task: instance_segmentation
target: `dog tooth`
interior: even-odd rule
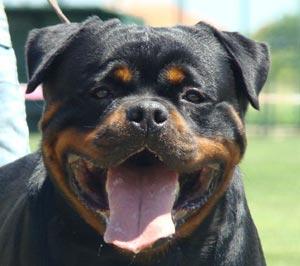
[[[216,164],[212,164],[207,167],[214,169],[212,170],[219,170],[220,167],[219,164],[215,163]]]
[[[175,192],[175,202],[177,200],[180,194],[180,187],[179,183],[177,183],[176,188],[174,194]]]
[[[89,161],[85,161],[85,163],[86,165],[89,170],[93,170],[94,168],[94,164],[93,163]]]
[[[208,192],[213,185],[214,187],[214,181],[215,181],[213,177],[215,175],[212,174],[207,183],[206,188],[208,190]]]
[[[162,163],[163,161],[162,157],[158,155],[158,158]]]
[[[69,163],[73,163],[77,161],[78,161],[78,157],[75,155],[71,155],[68,157],[68,161]]]

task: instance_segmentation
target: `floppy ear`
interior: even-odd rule
[[[258,96],[267,78],[270,63],[269,56],[269,50],[266,44],[257,42],[245,37],[240,34],[236,32],[232,32],[220,31],[209,25],[205,23],[201,22],[197,25],[203,25],[210,28],[213,32],[215,36],[220,42],[222,44],[233,60],[234,68],[237,74],[236,76],[239,82],[244,88],[250,102],[254,108],[259,109],[259,105]]]
[[[28,82],[27,89],[26,93],[31,93],[38,85],[42,83],[46,75],[50,69],[56,59],[64,53],[64,52],[70,45],[79,33],[89,24],[96,21],[102,21],[97,17],[93,17],[82,23],[59,24],[54,26],[47,27],[39,29],[35,29],[30,32],[27,42],[25,51],[27,64]]]

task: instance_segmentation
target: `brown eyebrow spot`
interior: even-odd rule
[[[168,81],[169,82],[174,85],[178,85],[179,84],[184,80],[185,76],[185,74],[182,68],[178,66],[172,66],[168,68],[165,73],[165,76]]]
[[[122,66],[118,67],[118,68],[114,70],[114,77],[125,83],[126,83],[130,82],[133,78],[133,74],[131,69],[128,68],[130,67],[125,66]]]

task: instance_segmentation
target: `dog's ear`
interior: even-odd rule
[[[258,96],[267,78],[270,63],[269,56],[269,50],[266,44],[257,42],[245,37],[240,34],[236,32],[232,32],[220,31],[213,27],[205,23],[201,22],[196,25],[199,26],[203,26],[209,28],[224,47],[231,57],[238,82],[240,84],[243,86],[246,93],[250,102],[254,108],[259,109],[259,105]]]
[[[26,92],[29,93],[33,91],[38,85],[42,83],[47,73],[50,69],[56,59],[61,56],[64,52],[70,45],[82,30],[88,25],[93,22],[97,22],[102,21],[96,17],[92,17],[82,23],[60,24],[39,29],[35,29],[30,32],[28,38],[25,50],[27,64],[27,68],[28,78],[29,79]]]

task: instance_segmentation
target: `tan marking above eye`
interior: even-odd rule
[[[168,81],[169,82],[174,85],[178,85],[179,84],[183,81],[185,77],[185,73],[183,69],[179,66],[172,66],[168,68],[165,73],[165,76]]]
[[[133,78],[133,73],[131,69],[128,68],[130,67],[125,66],[122,66],[118,67],[118,68],[114,70],[114,77],[122,81],[122,82],[126,83],[130,82]]]

